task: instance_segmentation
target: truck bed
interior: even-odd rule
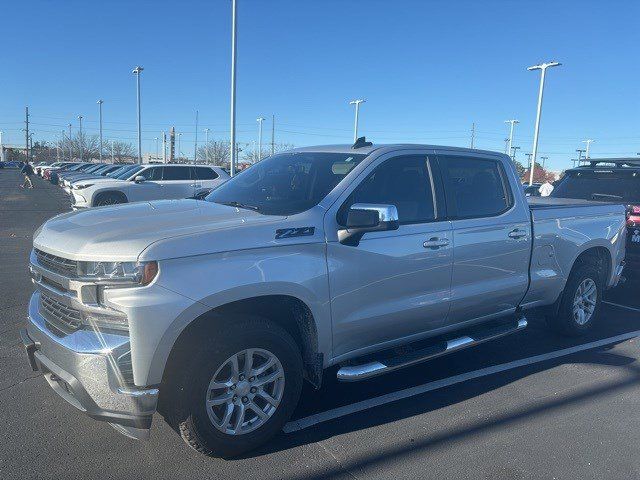
[[[527,197],[530,209],[535,210],[552,208],[571,207],[597,206],[608,205],[612,204],[609,202],[605,202],[590,200],[566,198],[546,197]]]

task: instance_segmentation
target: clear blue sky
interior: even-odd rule
[[[539,74],[525,70],[530,65],[555,58],[564,65],[548,72],[539,151],[549,156],[552,169],[566,168],[585,138],[593,138],[592,155],[633,155],[640,150],[640,65],[638,61],[640,2],[540,1],[381,1],[363,0],[283,1],[239,0],[238,115],[240,142],[251,142],[257,138],[256,116],[266,116],[265,137],[270,133],[270,116],[276,114],[276,140],[301,145],[351,142],[353,111],[347,100],[363,96],[367,101],[361,109],[361,132],[375,142],[422,142],[468,146],[472,121],[476,123],[478,148],[503,151],[508,118],[519,118],[514,145],[521,146],[520,157],[531,148]],[[29,104],[35,139],[53,140],[70,121],[77,130],[77,115],[83,114],[87,131],[97,133],[97,98],[104,99],[105,137],[136,142],[135,81],[130,69],[137,64],[143,65],[143,151],[154,151],[154,138],[174,124],[183,133],[183,151],[193,150],[195,109],[200,110],[200,139],[206,126],[212,130],[211,138],[227,138],[229,125],[230,0],[186,1],[9,1],[3,5],[0,35],[0,127],[5,133],[5,143],[23,142],[24,106]]]

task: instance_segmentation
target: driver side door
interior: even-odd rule
[[[332,312],[334,357],[349,357],[417,339],[446,324],[450,304],[453,242],[451,222],[447,221],[443,198],[435,160],[424,151],[383,156],[360,176],[357,186],[349,188],[329,211],[325,218],[325,230],[327,234],[327,258]],[[357,246],[344,245],[328,234],[344,227],[346,210],[354,203],[384,204],[395,205],[398,211],[399,226],[397,230],[366,233]]]
[[[126,192],[129,202],[143,201],[161,198],[162,187],[160,183],[163,173],[163,166],[153,166],[144,169],[137,173],[133,179],[129,181],[130,185]],[[135,182],[135,178],[140,176],[144,177],[145,181],[138,183]]]

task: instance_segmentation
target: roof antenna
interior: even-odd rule
[[[364,135],[363,137],[359,137],[352,146],[352,149],[356,149],[364,147],[372,146],[374,144],[371,142],[366,141],[366,137]]]

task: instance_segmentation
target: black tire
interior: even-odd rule
[[[107,193],[99,194],[94,202],[94,206],[103,206],[114,205],[124,203],[126,203],[126,198],[121,194],[114,192],[109,192]]]
[[[563,291],[557,316],[547,316],[547,322],[554,330],[563,335],[570,336],[580,336],[585,334],[592,329],[597,323],[599,318],[603,293],[603,277],[602,273],[596,265],[588,263],[584,263],[575,266],[571,273]],[[573,303],[579,287],[588,279],[592,280],[595,284],[596,288],[596,304],[593,312],[588,320],[584,324],[580,324],[574,317],[573,308]]]
[[[170,426],[177,431],[188,445],[197,451],[210,456],[228,458],[236,457],[257,448],[279,433],[297,406],[303,384],[303,364],[299,348],[289,333],[275,324],[259,318],[236,317],[224,319],[224,323],[208,334],[192,336],[188,349],[191,353],[183,360],[181,365],[173,366],[174,373],[166,386],[169,390],[162,412]],[[210,380],[221,365],[232,356],[249,348],[265,349],[275,355],[280,362],[284,371],[284,389],[280,403],[272,415],[263,425],[248,433],[233,435],[218,430],[209,418],[205,401]]]

